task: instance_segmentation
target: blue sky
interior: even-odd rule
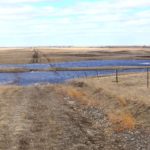
[[[63,45],[86,46],[121,45],[150,45],[150,0],[0,0],[0,47],[5,46],[44,46]]]

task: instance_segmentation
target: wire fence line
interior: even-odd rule
[[[149,81],[150,76],[149,74],[150,70],[150,66],[127,66],[129,67],[121,66],[117,66],[115,67],[88,67],[80,68],[82,67],[74,68],[53,68],[55,67],[43,68],[39,69],[39,68],[34,69],[26,68],[2,68],[0,69],[0,73],[17,73],[15,74],[26,72],[50,72],[54,73],[56,77],[60,76],[60,77],[64,76],[68,76],[68,78],[83,78],[81,77],[88,78],[90,76],[94,76],[98,77],[108,75],[115,75],[115,80],[117,84],[121,81],[120,80],[119,76],[123,73],[127,73],[129,74],[131,72],[142,72],[140,71],[146,72],[146,82],[148,88],[150,85]]]
[[[64,67],[56,67],[40,68],[30,68],[24,67],[20,68],[22,67],[18,68],[16,67],[6,68],[8,67],[4,68],[5,67],[1,68],[0,69],[0,73],[6,72],[10,73],[8,72],[28,72],[35,71],[36,73],[36,71],[40,72],[38,71],[42,72],[55,71],[60,71],[58,72],[64,71],[68,72],[69,71],[83,71],[81,72],[86,71],[106,71],[113,70],[117,72],[122,71],[129,70],[133,70],[146,69],[144,70],[148,71],[150,70],[150,66],[115,66],[111,67],[109,66],[107,67],[71,67],[73,68],[69,67],[68,68]]]

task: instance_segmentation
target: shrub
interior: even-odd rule
[[[98,102],[96,100],[89,97],[88,94],[87,94],[84,92],[74,87],[70,86],[66,87],[63,87],[63,92],[67,93],[65,94],[72,98],[78,101],[82,104],[89,105],[89,106],[93,106],[98,105]]]
[[[133,129],[135,128],[136,121],[134,117],[129,113],[121,113],[119,114],[110,114],[108,115],[110,120],[112,123],[113,127],[115,131],[121,131]]]

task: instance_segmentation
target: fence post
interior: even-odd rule
[[[118,70],[116,68],[116,83],[118,83],[119,82],[118,77]]]
[[[99,76],[98,69],[97,71],[96,69],[97,79]]]
[[[87,74],[88,73],[84,72],[85,76],[85,78],[87,78]]]
[[[147,67],[147,88],[149,88],[149,69]]]

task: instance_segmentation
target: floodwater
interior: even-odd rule
[[[114,70],[104,71],[106,70],[102,71],[70,71],[44,72],[35,72],[15,73],[0,73],[0,84],[12,84],[25,85],[29,85],[39,83],[62,83],[66,81],[67,80],[75,78],[91,76],[99,76],[111,74],[115,73]],[[19,64],[15,65],[5,64],[0,65],[0,68],[8,68],[12,67],[19,68],[24,68],[37,69],[53,67],[65,67],[65,68],[69,67],[73,68],[74,67],[92,67],[109,66],[107,67],[116,66],[150,66],[150,60],[91,60],[87,61],[67,62],[56,63],[46,64]],[[125,70],[120,72],[140,72],[147,71],[144,69],[132,69],[130,70]]]

